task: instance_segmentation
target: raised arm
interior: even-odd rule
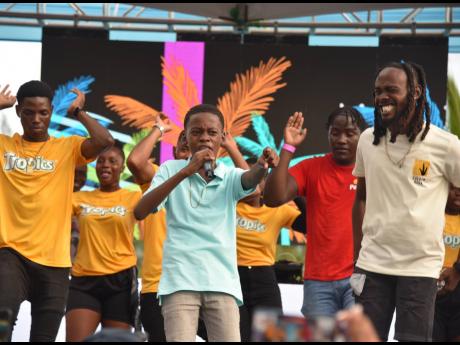
[[[96,158],[105,149],[114,145],[114,140],[109,131],[88,115],[83,109],[85,102],[85,94],[77,89],[70,90],[78,96],[69,107],[67,111],[68,115],[76,117],[83,125],[89,133],[90,137],[84,141],[81,147],[81,152],[84,157],[88,159]]]
[[[132,173],[136,182],[140,185],[151,182],[154,175],[154,170],[149,161],[152,151],[156,145],[161,139],[164,133],[169,132],[171,129],[170,121],[164,115],[160,114],[156,119],[155,123],[150,133],[136,145],[129,155],[127,161],[128,168]]]
[[[273,169],[267,180],[264,193],[264,201],[268,207],[277,207],[293,199],[297,196],[297,185],[295,179],[288,173],[289,164],[294,154],[292,148],[295,148],[303,142],[306,137],[307,132],[307,128],[302,128],[304,120],[301,112],[295,112],[288,120],[284,130],[284,140],[288,149],[283,148],[280,155],[280,160],[277,168]]]
[[[16,97],[13,95],[11,95],[11,90],[9,90],[9,85],[7,84],[0,92],[0,110],[6,109],[12,107],[16,102]]]
[[[356,263],[361,248],[361,244],[363,236],[362,227],[365,212],[366,196],[366,189],[365,178],[359,176],[358,180],[357,189],[355,200],[352,211],[353,236],[354,248],[354,262]]]
[[[192,157],[189,164],[177,173],[156,188],[155,188],[143,196],[134,211],[135,218],[138,220],[142,220],[159,206],[163,201],[176,187],[180,183],[185,179],[197,172],[202,168],[205,161],[215,161],[214,153],[209,148],[195,153]]]
[[[223,141],[221,145],[228,153],[229,155],[236,167],[246,170],[249,170],[249,166],[242,155],[238,148],[237,144],[234,139],[232,135],[230,133],[226,133],[226,134]]]
[[[269,168],[273,168],[278,165],[279,159],[275,151],[268,147],[266,147],[262,154],[259,158],[257,163],[253,165],[250,169],[243,174],[241,179],[243,188],[246,190],[254,188],[261,182],[267,172]]]

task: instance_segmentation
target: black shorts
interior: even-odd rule
[[[424,277],[416,277],[394,276],[375,273],[366,271],[357,267],[355,267],[355,273],[365,274],[366,276],[362,292],[359,296],[355,296],[356,302],[362,304],[365,312],[369,317],[373,323],[381,340],[386,341],[387,339],[395,309],[396,307],[395,338],[399,341],[431,341],[433,329],[434,309],[437,288],[436,279]]]
[[[134,326],[138,303],[137,282],[137,272],[135,267],[133,267],[111,275],[71,277],[67,307],[66,313],[73,309],[89,309],[101,314],[101,320],[112,320],[127,323]]]
[[[435,315],[433,337],[433,341],[439,342],[448,341],[457,341],[460,337],[460,282],[453,292],[443,296],[436,298]]]

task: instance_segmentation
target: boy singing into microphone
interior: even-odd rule
[[[167,237],[164,243],[163,268],[158,294],[161,301],[167,341],[195,341],[199,317],[202,317],[206,325],[209,341],[240,341],[238,306],[242,304],[242,296],[237,267],[236,252],[236,204],[239,200],[252,193],[257,185],[262,179],[268,168],[276,166],[278,159],[275,152],[267,148],[254,166],[248,171],[229,167],[215,162],[218,151],[224,138],[224,117],[215,106],[203,104],[191,108],[186,115],[184,121],[187,143],[193,156],[188,160],[175,160],[164,163],[155,176],[150,187],[135,209],[136,219],[143,219],[150,213],[165,207],[167,214]],[[204,162],[210,162],[214,174],[207,174]]]

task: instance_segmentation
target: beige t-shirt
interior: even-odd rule
[[[405,135],[398,135],[395,143],[389,142],[390,136],[382,137],[379,145],[372,145],[374,128],[369,128],[362,134],[358,143],[356,165],[353,174],[358,177],[366,177],[366,209],[363,224],[363,238],[357,266],[365,270],[378,273],[401,276],[413,276],[438,278],[442,267],[444,255],[443,233],[444,223],[444,212],[448,194],[449,181],[460,187],[460,140],[455,136],[432,125],[424,140],[420,142],[421,132],[412,144]],[[397,162],[407,153],[401,168],[392,162]]]

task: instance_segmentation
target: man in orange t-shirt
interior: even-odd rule
[[[21,120],[24,135],[16,134],[12,137],[0,135],[0,220],[0,309],[8,309],[12,314],[12,322],[16,319],[20,305],[25,299],[31,302],[32,323],[30,337],[30,341],[54,341],[64,312],[69,282],[72,193],[75,167],[89,162],[105,149],[113,144],[113,139],[107,130],[82,110],[85,103],[85,95],[76,89],[72,90],[78,96],[68,109],[69,114],[75,117],[87,128],[90,138],[75,136],[64,138],[49,137],[48,130],[53,109],[52,104],[52,92],[48,85],[40,81],[31,81],[22,85],[18,90],[16,111]],[[0,93],[0,110],[13,106],[17,98],[12,96],[7,86]]]

